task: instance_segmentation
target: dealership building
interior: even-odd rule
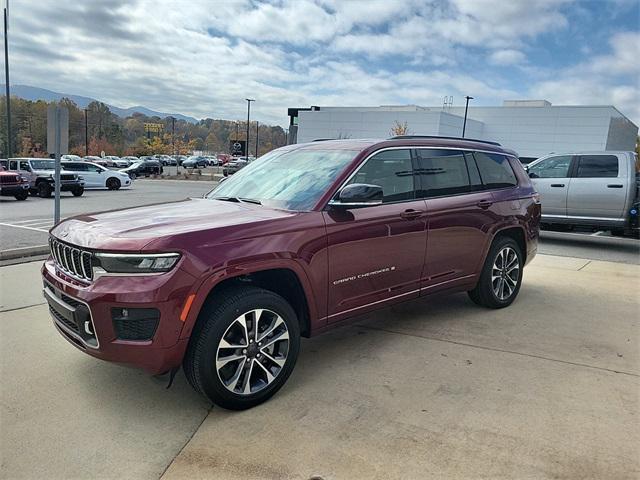
[[[504,102],[502,106],[469,106],[464,137],[494,141],[516,151],[525,163],[552,152],[596,151],[611,150],[634,150],[638,133],[638,127],[613,106],[555,106],[544,100],[516,100]],[[330,138],[389,138],[395,125],[407,126],[407,134],[461,137],[463,129],[465,106],[457,107],[446,104],[440,107],[425,107],[414,105],[367,107],[329,107],[289,108],[289,143],[301,143]]]

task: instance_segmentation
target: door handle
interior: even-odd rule
[[[493,203],[492,201],[488,200],[480,200],[477,204],[478,207],[485,209],[489,208]]]
[[[623,188],[623,185],[619,184],[609,184],[608,183],[607,188],[619,188],[617,189]]]
[[[408,220],[416,219],[424,214],[424,212],[419,210],[407,209],[409,210],[406,210],[400,214],[401,218]]]
[[[557,187],[561,188],[565,187],[565,184],[551,184],[550,187]]]

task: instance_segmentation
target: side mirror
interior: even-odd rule
[[[352,208],[373,206],[382,204],[383,196],[383,191],[382,186],[366,184],[351,184],[346,186],[340,191],[338,200],[333,200],[329,202],[330,206],[338,208]]]

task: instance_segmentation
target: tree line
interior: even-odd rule
[[[90,103],[85,111],[68,98],[63,98],[58,103],[69,110],[69,153],[79,155],[100,155],[103,151],[107,155],[126,155],[177,154],[188,155],[195,151],[214,153],[229,153],[231,141],[246,140],[246,121],[236,121],[206,118],[194,124],[180,119],[152,117],[139,113],[123,118],[111,112],[106,104],[96,101]],[[52,103],[41,100],[33,101],[11,97],[12,156],[44,157],[48,155],[46,151],[47,129],[47,108]],[[286,144],[286,132],[279,126],[264,125],[251,122],[250,131],[249,155],[255,154],[257,133],[259,155]],[[7,133],[6,99],[0,97],[0,157],[5,158],[8,152]]]

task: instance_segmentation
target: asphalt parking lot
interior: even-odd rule
[[[202,180],[195,181],[175,180],[157,180],[137,179],[132,188],[115,191],[101,190],[86,190],[83,196],[75,197],[68,193],[61,194],[61,218],[86,213],[144,205],[177,201],[190,197],[200,197],[215,186],[217,182]],[[31,197],[25,201],[18,202],[11,197],[0,197],[0,237],[2,241],[2,250],[29,247],[47,244],[48,232],[53,224],[54,200]]]
[[[298,366],[281,392],[266,404],[245,412],[231,412],[211,407],[189,388],[181,372],[172,388],[166,391],[165,382],[138,371],[96,360],[78,352],[55,331],[39,291],[39,262],[0,267],[2,310],[0,314],[0,351],[2,355],[0,478],[214,478],[227,479],[264,478],[327,479],[448,478],[638,478],[640,467],[639,391],[640,385],[638,266],[573,258],[539,255],[526,270],[521,294],[511,307],[497,311],[478,308],[462,295],[413,302],[380,311],[346,327],[303,342]]]

